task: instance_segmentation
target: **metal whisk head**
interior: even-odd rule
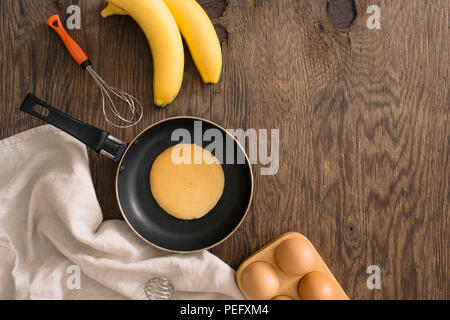
[[[154,278],[149,280],[145,285],[144,291],[146,296],[149,300],[172,300],[175,290],[173,286],[167,278],[161,277],[159,278]]]
[[[97,84],[102,94],[102,109],[106,122],[110,125],[117,128],[129,128],[139,123],[143,115],[143,109],[141,103],[133,96],[122,90],[113,87],[108,84],[95,72],[93,68],[89,65],[86,69],[95,81]],[[119,112],[113,99],[121,100],[128,105],[130,116],[126,117]],[[114,122],[107,116],[107,108],[121,121],[126,124],[121,125]]]

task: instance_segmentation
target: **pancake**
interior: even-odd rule
[[[195,144],[178,144],[163,151],[154,161],[150,171],[150,185],[151,191],[158,205],[169,214],[176,218],[186,220],[197,219],[204,216],[213,209],[221,197],[223,192],[225,180],[223,169],[218,159],[210,152]]]

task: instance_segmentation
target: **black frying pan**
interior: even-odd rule
[[[216,245],[224,240],[236,230],[245,217],[251,202],[253,190],[253,178],[250,164],[245,152],[236,139],[219,126],[209,121],[192,117],[177,117],[164,120],[149,127],[143,131],[129,144],[122,142],[105,131],[96,128],[74,119],[60,111],[55,109],[29,93],[22,104],[20,109],[66,132],[96,151],[113,159],[119,163],[116,175],[116,194],[118,203],[123,216],[129,225],[142,239],[155,246],[164,250],[174,252],[191,252],[206,249]],[[157,203],[151,193],[149,179],[150,169],[155,158],[164,150],[178,143],[171,140],[172,132],[177,129],[187,129],[194,138],[194,125],[195,121],[200,121],[202,126],[202,133],[209,129],[214,128],[220,130],[225,146],[232,145],[232,149],[224,147],[224,159],[234,158],[234,161],[226,161],[222,166],[225,177],[225,184],[222,196],[215,207],[206,215],[200,219],[190,220],[181,220],[173,217],[165,212]],[[205,142],[201,147],[205,147],[211,142]]]

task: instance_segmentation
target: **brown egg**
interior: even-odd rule
[[[275,297],[271,300],[295,300],[295,299],[289,296],[285,295],[280,295]]]
[[[277,274],[273,267],[269,263],[257,261],[249,265],[244,271],[242,275],[242,283],[243,289],[249,299],[262,300],[268,300],[275,296],[279,288],[279,279]]]
[[[315,262],[315,257],[316,255],[312,247],[309,242],[301,238],[291,238],[282,242],[277,248],[275,254],[275,259],[276,263],[281,270],[288,275],[293,276],[298,276],[306,273],[312,270]]]
[[[298,287],[298,292],[300,299],[305,300],[332,300],[337,299],[337,295],[335,285],[331,279],[325,274],[320,272],[311,272],[304,276],[301,280]]]

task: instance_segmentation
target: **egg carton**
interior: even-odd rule
[[[251,300],[317,300],[321,299],[328,300],[348,300],[349,298],[343,290],[311,242],[304,236],[296,232],[289,232],[280,236],[263,247],[246,259],[239,267],[236,273],[236,281],[245,298]]]

